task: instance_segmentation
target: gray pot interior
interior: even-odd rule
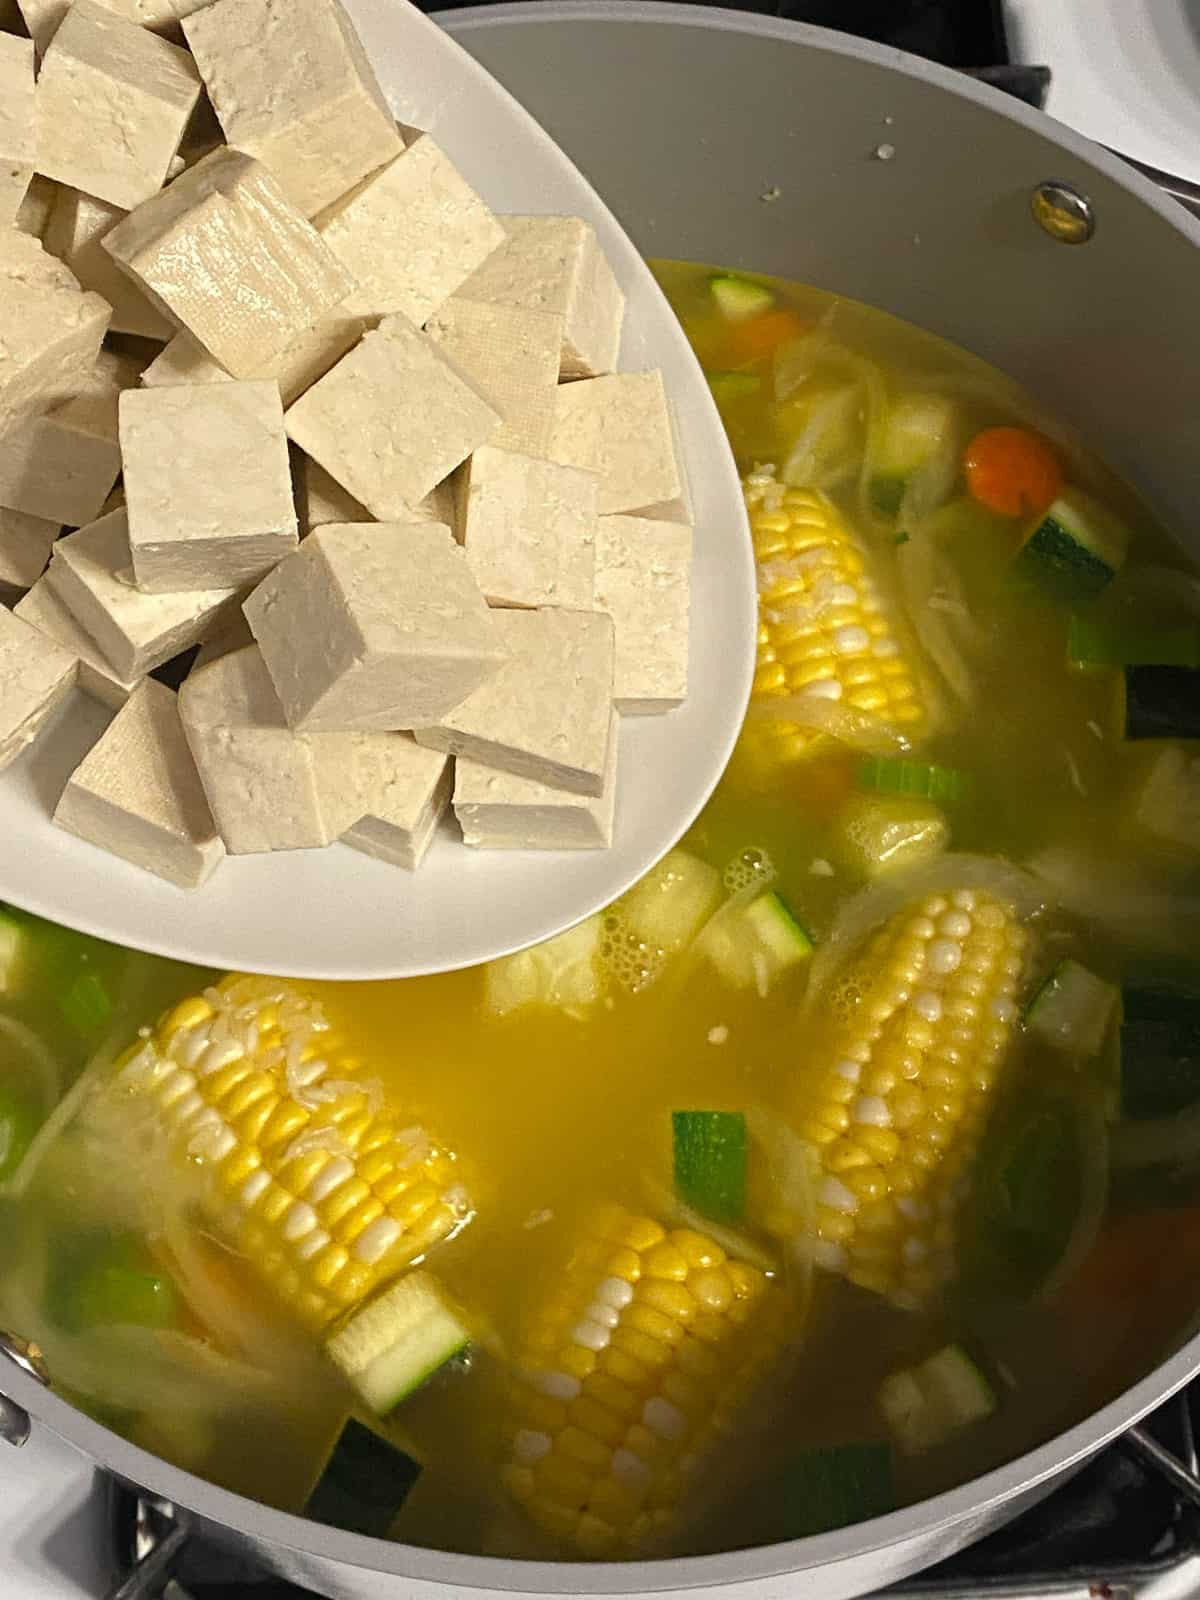
[[[1024,383],[1139,488],[1170,527],[1189,531],[1200,429],[1200,315],[1193,300],[1200,226],[1115,158],[1005,95],[903,54],[793,23],[701,6],[643,4],[638,0],[546,0],[444,13],[439,20],[534,112],[594,183],[645,254],[712,262],[790,277],[882,307],[968,348]],[[1056,243],[1032,220],[1030,192],[1047,178],[1072,183],[1092,200],[1098,227],[1086,246]]]

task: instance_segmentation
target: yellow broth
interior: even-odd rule
[[[1178,980],[1194,945],[1196,857],[1163,854],[1132,822],[1132,798],[1147,752],[1121,742],[1118,673],[1068,670],[1065,607],[1007,578],[1025,523],[981,514],[965,500],[961,477],[909,528],[865,500],[861,468],[875,409],[905,392],[937,392],[955,401],[964,437],[997,424],[1034,425],[1053,442],[1068,479],[1087,488],[1133,530],[1127,570],[1186,563],[1126,487],[1001,376],[967,355],[880,313],[794,284],[769,283],[774,315],[790,313],[789,339],[756,353],[714,303],[710,269],[664,262],[658,272],[708,370],[752,381],[714,382],[741,470],[786,462],[821,406],[835,419],[809,456],[817,484],[869,552],[882,591],[919,640],[945,626],[969,687],[915,754],[971,776],[970,792],[948,809],[952,850],[1020,862],[1058,851],[1079,894],[1038,919],[1033,977],[1072,954],[1103,979]],[[421,1124],[457,1156],[475,1216],[430,1262],[479,1335],[470,1360],[441,1372],[381,1426],[425,1467],[391,1532],[397,1540],[459,1551],[568,1558],[579,1553],[529,1525],[500,1486],[511,1431],[510,1362],[557,1285],[586,1217],[607,1202],[654,1214],[671,1187],[671,1111],[682,1108],[758,1110],[786,1122],[807,1063],[800,1008],[809,969],[801,964],[767,991],[731,989],[701,963],[679,961],[642,987],[626,964],[581,1017],[537,1006],[507,1018],[488,1013],[484,969],[400,983],[307,986],[405,1123]],[[783,1273],[788,1348],[766,1383],[771,1426],[731,1430],[693,1497],[709,1514],[687,1517],[659,1548],[669,1553],[735,1548],[793,1532],[778,1484],[801,1449],[885,1436],[875,1397],[884,1376],[956,1339],[980,1355],[999,1393],[995,1413],[924,1454],[894,1458],[901,1503],[950,1486],[1052,1437],[1149,1367],[1194,1314],[1200,1238],[1193,1157],[1116,1173],[1081,1272],[1045,1292],[1052,1272],[998,1256],[968,1198],[960,1276],[945,1295],[914,1311],[818,1270],[812,1292]],[[0,1198],[0,1322],[40,1341],[61,1387],[122,1433],[217,1482],[289,1510],[302,1508],[353,1398],[242,1261],[193,1219],[188,1175],[110,1125],[108,1147],[81,1146],[69,1121],[23,1192]],[[835,744],[773,770],[740,754],[684,846],[719,870],[749,858],[773,864],[776,889],[820,946],[863,881],[839,843],[839,817],[854,787],[858,753]],[[64,956],[48,943],[2,1008],[45,1039],[67,1089],[93,1051],[108,1060],[167,1005],[211,981],[209,975],[66,936]],[[119,1330],[64,1326],[59,1265],[104,1236],[142,1241],[145,1272],[161,1270],[165,1218],[191,1228],[229,1316],[211,1327],[182,1294],[173,1326],[193,1342],[144,1371],[131,1370]],[[1005,1067],[993,1133],[1041,1099],[1080,1108],[1088,1138],[1108,1142],[1100,1104],[1112,1058],[1085,1067],[1020,1030]],[[88,969],[101,974],[113,1011],[76,1028],[61,1016],[63,993]],[[40,1094],[18,1044],[0,1035],[0,1086],[11,1098]],[[1061,1217],[1048,1219],[1050,1258],[1075,1230],[1073,1173],[1064,1173]],[[1145,625],[1173,625],[1196,613],[1159,587]],[[1175,1271],[1148,1246],[1168,1227],[1186,1241]],[[798,382],[788,391],[787,359],[813,331]],[[770,1181],[752,1146],[751,1192]],[[1088,1152],[1106,1181],[1106,1152]],[[779,1249],[750,1223],[760,1249]]]

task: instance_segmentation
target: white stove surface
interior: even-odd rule
[[[1087,134],[1167,171],[1200,180],[1200,4],[1195,0],[1006,0],[1013,59],[1051,66],[1053,77],[1047,112]],[[41,1429],[19,1453],[0,1445],[0,1600],[101,1600],[109,1583],[101,1502],[90,1467],[74,1452]],[[1179,1573],[1155,1600],[1193,1600],[1200,1595],[1200,1572]]]

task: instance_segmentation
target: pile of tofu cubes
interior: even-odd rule
[[[54,820],[88,841],[185,888],[203,883],[225,854],[300,849],[336,841],[412,869],[451,805],[466,845],[497,848],[602,848],[612,843],[619,715],[666,713],[687,695],[691,527],[668,401],[659,372],[616,372],[624,298],[590,224],[567,216],[495,216],[430,135],[396,122],[338,0],[14,0],[29,35],[0,31],[0,630],[0,767],[21,753],[75,683],[117,712],[65,786]]]

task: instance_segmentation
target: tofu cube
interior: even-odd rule
[[[363,813],[342,836],[343,842],[369,856],[413,870],[419,866],[449,805],[454,763],[444,754],[422,748],[407,733],[363,733],[354,736],[356,743],[344,781]]]
[[[14,223],[33,177],[36,164],[34,50],[32,42],[7,33],[0,33],[0,226],[7,227]]]
[[[240,610],[218,631],[208,634],[201,643],[193,661],[191,670],[194,674],[207,664],[233,652],[254,645],[254,639],[244,615]]]
[[[180,710],[187,738],[226,850],[232,854],[321,847],[336,839],[356,818],[349,813],[343,776],[353,755],[353,736],[342,734],[301,734],[289,729],[259,650],[253,646],[226,654],[190,674],[180,690]]]
[[[344,315],[338,307],[249,377],[255,380],[276,382],[284,408],[288,407],[358,342],[367,325],[363,319]],[[146,387],[159,387],[210,384],[231,381],[231,375],[189,334],[180,330],[145,370],[141,380]]]
[[[66,784],[53,820],[67,831],[185,890],[199,886],[210,876],[225,854],[183,731],[175,692],[153,679],[145,679],[136,689]]]
[[[0,438],[0,504],[65,526],[82,527],[97,518],[122,469],[117,422],[119,395],[137,382],[139,369],[133,358],[103,350],[76,394],[52,410],[32,418]]]
[[[560,372],[563,379],[611,374],[616,364],[624,312],[624,295],[590,225],[577,217],[502,216],[507,238],[459,290],[463,299],[518,306],[559,315],[565,320],[560,357]]]
[[[110,308],[98,295],[81,290],[73,275],[32,237],[14,228],[0,230],[0,438],[27,418],[71,397],[93,365],[108,325]]]
[[[122,332],[162,341],[172,338],[175,326],[118,266],[102,245],[103,237],[129,214],[126,210],[69,187],[56,186],[52,205],[42,235],[46,248],[68,266],[82,286],[102,296],[112,308],[110,332]]]
[[[18,209],[14,223],[16,228],[39,240],[43,239],[53,207],[61,190],[61,186],[35,174]]]
[[[130,21],[174,37],[181,37],[178,25],[179,19],[209,0],[100,0],[106,8]],[[70,8],[71,0],[17,0],[26,27],[37,48],[40,57],[44,54],[62,19]]]
[[[503,422],[491,441],[496,447],[541,457],[546,456],[551,445],[563,321],[560,315],[520,307],[476,302],[452,297],[427,321],[426,332],[500,413]]]
[[[77,621],[94,640],[119,679],[131,680],[142,676],[194,644],[236,614],[239,591],[233,588],[166,594],[148,594],[132,584],[127,514],[122,508],[57,542],[48,573],[49,584]]]
[[[635,514],[675,521],[687,521],[687,495],[675,448],[673,425],[660,372],[622,373],[558,386],[555,398],[555,420],[549,456],[552,460],[598,472],[601,477],[598,506],[600,514]]]
[[[55,540],[60,532],[60,525],[24,513],[0,507],[0,600],[13,601],[37,582],[46,566]]]
[[[259,159],[269,168],[292,204],[306,216],[315,215],[404,148],[386,100],[350,21],[338,0],[220,0],[183,20],[184,31],[228,143]]]
[[[412,521],[414,507],[479,446],[489,441],[501,423],[499,414],[428,337],[399,315],[385,319],[286,412],[287,435],[321,465],[380,521]]]
[[[498,626],[448,528],[438,524],[366,524],[326,525],[318,529],[258,586],[243,607],[291,727],[303,730],[395,731],[440,718],[498,670],[506,655]]]
[[[318,463],[299,451],[299,459],[295,473],[299,524],[302,539],[316,528],[331,524],[367,523],[374,520],[368,511],[345,490]]]
[[[608,614],[553,608],[538,610],[497,610],[492,613],[511,658],[486,684],[433,726],[413,730],[419,743],[511,774],[595,798],[603,794],[611,733],[614,660],[614,627]]]
[[[75,659],[67,650],[4,608],[0,606],[0,772],[32,742],[55,707],[66,697],[75,681],[77,667]]]
[[[306,219],[289,204],[265,166],[239,151],[221,147],[200,160],[106,234],[103,246],[122,268],[234,378],[252,378],[319,323],[350,291],[353,282]]]
[[[120,404],[120,435],[133,567],[138,585],[152,593],[244,586],[255,581],[297,546],[298,537],[281,403],[276,384],[267,382],[234,382],[209,386],[156,388],[124,392]]]
[[[608,759],[601,796],[593,798],[506,773],[460,758],[455,764],[453,805],[466,845],[486,849],[543,849],[566,850],[607,848],[613,842],[618,746],[617,720],[614,712],[610,729]]]
[[[318,232],[357,282],[346,308],[366,318],[398,312],[420,327],[505,238],[503,227],[429,134],[421,134],[387,164],[373,172],[314,219]]]
[[[43,55],[37,88],[37,166],[39,173],[118,207],[132,209],[161,190],[201,91],[200,78],[190,54],[92,0],[74,0]]]
[[[14,613],[75,656],[78,663],[78,687],[94,699],[116,710],[123,705],[140,680],[140,675],[124,677],[108,662],[96,643],[79,623],[59,597],[48,576],[41,576],[14,608]]]
[[[595,607],[613,617],[616,642],[614,697],[618,710],[626,714],[660,714],[683,702],[688,694],[691,530],[676,523],[624,516],[600,517],[596,532]]]
[[[533,607],[552,605],[584,609],[592,608],[598,478],[594,473],[487,446],[475,451],[458,476],[455,530],[478,584],[491,605]]]

